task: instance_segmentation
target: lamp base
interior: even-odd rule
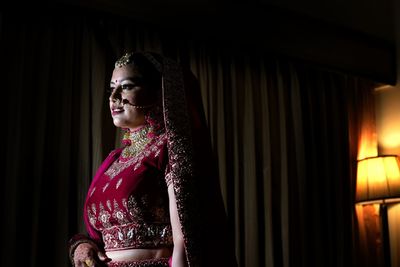
[[[387,206],[384,202],[383,204],[380,205],[381,218],[382,234],[383,247],[384,259],[384,266],[387,267],[391,267],[390,243],[389,228]]]

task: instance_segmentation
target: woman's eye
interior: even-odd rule
[[[114,90],[116,88],[114,87],[110,87],[107,89],[107,93],[111,94]]]
[[[133,88],[136,86],[133,84],[125,84],[121,85],[121,88],[124,90],[128,90]]]

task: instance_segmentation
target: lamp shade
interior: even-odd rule
[[[400,198],[400,175],[399,160],[397,156],[388,155],[386,156],[369,157],[358,161],[357,173],[356,196],[356,202],[384,202]]]

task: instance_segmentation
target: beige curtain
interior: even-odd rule
[[[232,222],[232,230],[236,238],[236,252],[240,266],[344,266],[350,258],[357,264],[352,254],[354,247],[352,243],[353,197],[352,165],[355,159],[350,152],[349,120],[358,114],[353,105],[361,97],[368,98],[373,87],[373,82],[286,61],[252,54],[235,55],[199,48],[193,48],[190,53],[191,68],[200,80],[205,110],[218,160],[223,193],[228,213]]]
[[[282,58],[269,57],[267,52],[236,49],[228,44],[192,41],[189,35],[172,35],[167,31],[155,30],[128,20],[112,20],[100,15],[50,14],[30,14],[15,20],[15,14],[1,14],[0,31],[1,47],[3,86],[7,88],[5,97],[6,141],[2,144],[5,157],[2,161],[5,177],[1,191],[4,216],[2,220],[3,244],[1,251],[1,266],[14,266],[16,258],[20,266],[41,266],[45,264],[68,266],[66,244],[70,235],[83,230],[82,211],[83,200],[90,181],[101,161],[115,146],[119,146],[119,133],[114,129],[108,111],[107,97],[104,92],[113,67],[113,61],[126,50],[150,50],[163,53],[180,61],[190,67],[199,80],[202,91],[203,102],[215,153],[214,157],[218,160],[221,186],[230,225],[230,233],[235,236],[236,255],[240,266],[345,266],[349,258],[354,260],[354,248],[352,240],[353,212],[352,197],[354,184],[351,177],[348,120],[352,110],[346,106],[357,97],[353,88],[357,88],[357,94],[366,93],[369,84],[354,83],[358,78],[323,70]]]

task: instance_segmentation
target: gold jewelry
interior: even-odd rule
[[[149,125],[146,124],[145,126],[140,129],[133,132],[127,131],[124,136],[124,139],[128,139],[130,141],[130,145],[124,148],[121,156],[124,158],[130,158],[135,156],[139,154],[151,140],[151,138],[149,138],[149,133],[153,132],[153,127]]]
[[[127,53],[126,53],[119,59],[115,62],[115,68],[119,68],[123,66],[125,66],[133,62],[132,57],[134,54],[133,52],[129,52]],[[154,57],[151,53],[145,52],[143,53],[142,53],[145,58],[152,63],[154,67],[161,73],[162,71],[162,66],[160,62],[154,58]]]
[[[138,109],[144,109],[149,108],[155,106],[155,104],[143,105],[144,106],[137,105],[133,105],[131,104],[132,107]]]
[[[115,62],[115,68],[119,68],[123,66],[127,65],[132,62],[131,56],[134,54],[131,52],[130,53],[126,53],[119,59]]]
[[[92,267],[93,265],[93,261],[91,259],[87,259],[84,261],[87,267]]]

